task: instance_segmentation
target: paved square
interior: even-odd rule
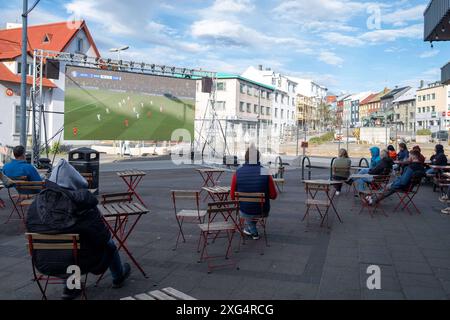
[[[89,299],[116,299],[156,289],[172,287],[199,299],[431,299],[450,299],[450,216],[441,215],[440,211],[444,206],[438,202],[438,193],[433,193],[430,186],[423,187],[416,201],[423,215],[410,215],[406,212],[392,212],[398,199],[394,196],[382,204],[389,216],[377,215],[372,219],[366,211],[359,216],[360,202],[350,193],[345,192],[337,198],[337,208],[344,221],[341,225],[335,216],[330,213],[330,230],[319,227],[320,221],[318,215],[312,212],[309,224],[300,221],[306,211],[304,186],[300,182],[300,170],[287,171],[284,191],[273,204],[268,226],[270,247],[265,249],[265,255],[261,256],[259,252],[261,242],[250,241],[237,253],[233,253],[233,258],[237,260],[241,270],[229,269],[217,270],[208,275],[206,263],[197,263],[199,256],[196,250],[199,231],[195,225],[186,225],[187,244],[181,243],[177,251],[173,251],[177,230],[170,194],[171,189],[193,189],[201,187],[202,181],[194,167],[183,169],[149,171],[138,190],[152,213],[144,217],[128,242],[130,248],[149,276],[147,280],[133,267],[130,280],[124,288],[117,290],[110,289],[110,275],[98,287],[94,287],[94,277],[90,276],[88,295]],[[0,213],[0,299],[40,299],[38,288],[32,281],[31,265],[25,246],[24,231],[18,222],[4,224],[10,209],[9,203],[7,208]],[[101,193],[122,191],[124,186],[115,173],[102,172],[101,177]],[[369,276],[366,272],[370,265],[378,265],[381,269],[381,290],[368,291],[366,283]],[[63,289],[54,285],[50,290],[49,298],[58,299]],[[313,179],[328,178],[328,170],[314,170]],[[230,185],[231,172],[221,176],[220,185]],[[213,247],[224,249],[220,239]],[[2,191],[1,197],[6,200],[6,193]]]

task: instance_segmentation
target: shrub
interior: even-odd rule
[[[427,129],[420,129],[422,130],[418,130],[416,134],[419,136],[431,136],[432,134],[431,130]]]
[[[309,142],[312,144],[323,144],[334,140],[335,134],[334,132],[329,132],[319,137],[317,137],[311,138]]]

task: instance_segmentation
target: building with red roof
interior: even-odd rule
[[[0,122],[0,145],[7,145],[12,146],[19,143],[20,118],[20,85],[21,81],[22,27],[9,27],[0,30],[0,111],[2,115]],[[32,73],[33,54],[35,49],[41,49],[50,51],[75,53],[95,57],[100,57],[99,51],[85,21],[72,21],[38,25],[28,27],[28,36],[27,47],[28,55],[27,68],[28,74],[27,79],[28,93],[33,82]],[[46,111],[47,129],[47,135],[51,137],[63,127],[65,69],[65,65],[61,63],[59,80],[44,79],[43,82]],[[31,125],[28,118],[30,129]]]

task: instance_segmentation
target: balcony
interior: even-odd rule
[[[432,0],[429,4],[424,14],[425,21],[424,28],[424,40],[432,42],[435,41],[446,41],[450,40],[450,26],[449,22],[450,16],[450,0]]]
[[[443,84],[449,84],[450,86],[450,62],[448,63],[443,68],[442,66],[441,73],[441,80]]]

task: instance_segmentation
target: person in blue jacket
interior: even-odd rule
[[[20,177],[26,177],[28,181],[34,182],[35,181],[42,181],[42,179],[35,167],[27,162],[25,156],[25,148],[22,146],[17,146],[13,148],[13,152],[15,159],[8,163],[3,167],[3,174],[9,178],[14,180]]]
[[[371,147],[370,150],[371,157],[370,166],[368,169],[363,169],[359,171],[359,174],[368,174],[370,170],[372,170],[376,168],[380,163],[381,162],[380,149],[377,147]]]
[[[405,190],[411,185],[411,182],[414,177],[422,178],[426,176],[425,170],[423,165],[420,159],[420,153],[416,151],[411,151],[409,160],[411,163],[404,171],[402,175],[398,178],[388,187],[386,192],[380,197],[376,199],[370,196],[366,198],[369,204],[371,205],[377,202],[377,203],[389,197],[398,191]]]

